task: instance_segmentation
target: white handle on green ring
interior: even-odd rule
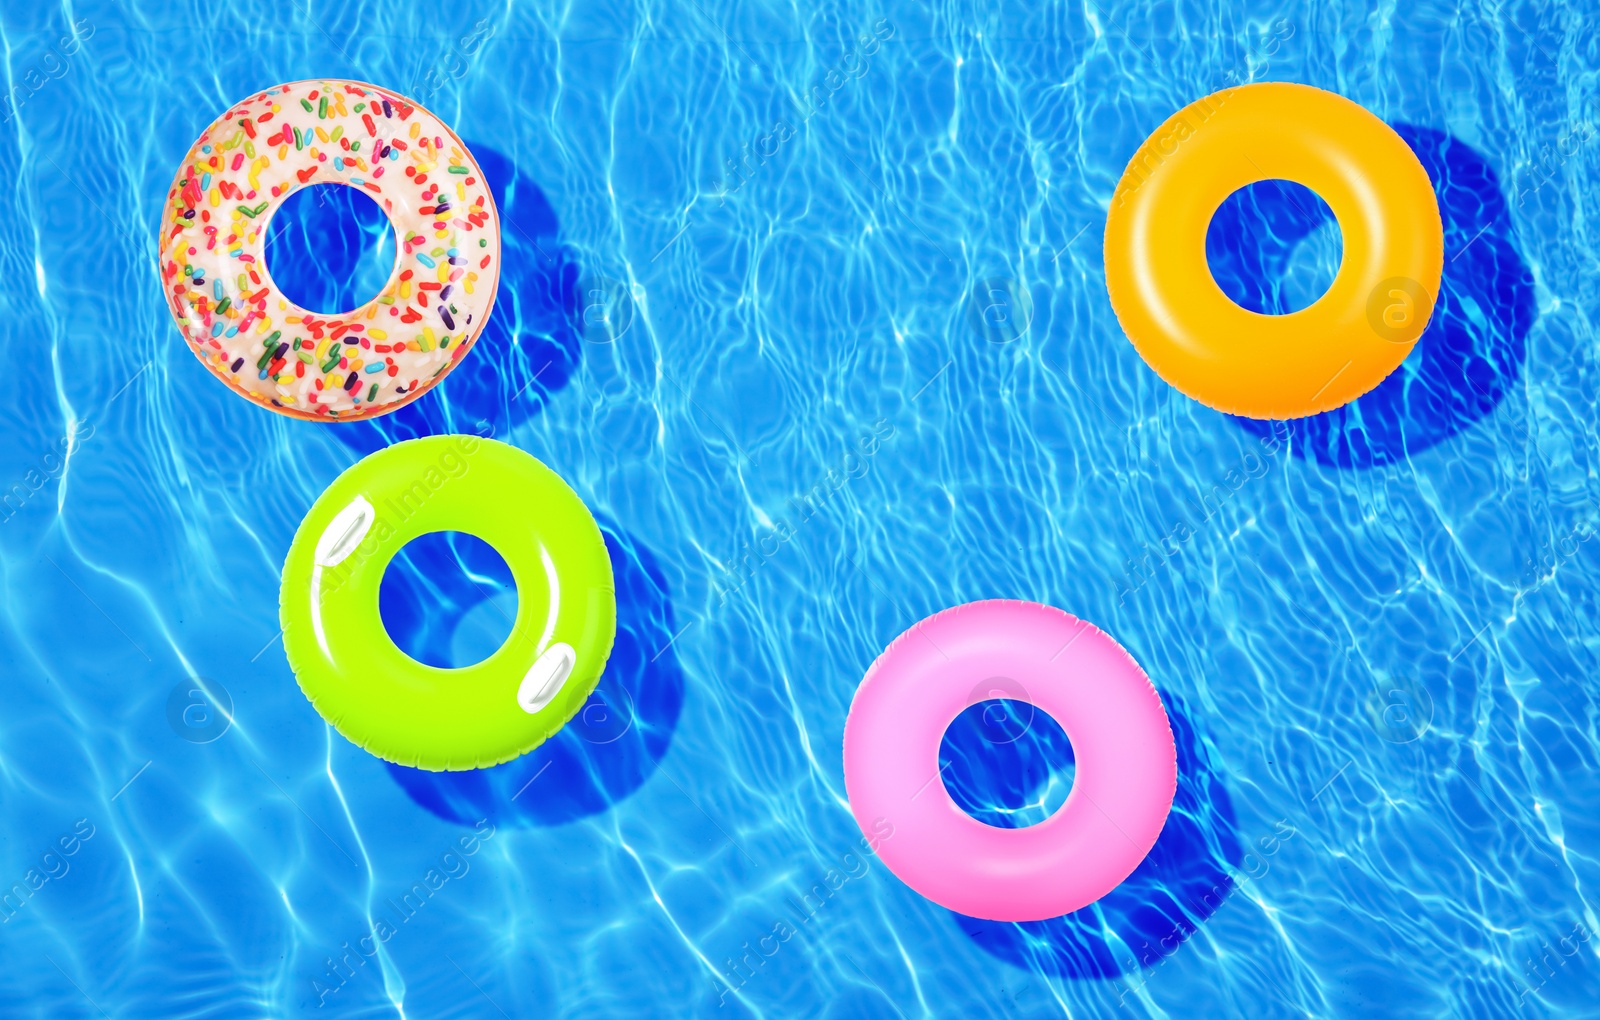
[[[546,707],[560,690],[571,673],[576,661],[576,651],[568,644],[558,642],[541,654],[527,672],[518,689],[517,700],[520,707],[529,714],[534,714]]]

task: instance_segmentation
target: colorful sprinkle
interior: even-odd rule
[[[173,179],[162,214],[159,272],[179,326],[213,371],[256,401],[302,417],[354,419],[380,413],[427,388],[454,364],[488,315],[500,256],[498,222],[472,158],[442,123],[399,97],[343,81],[285,85],[253,96],[227,110],[199,139]],[[398,277],[368,304],[346,315],[320,316],[294,307],[260,271],[266,241],[264,228],[278,204],[299,187],[331,172],[374,198],[396,215],[403,239]],[[480,286],[464,252],[476,250],[485,279]],[[395,161],[405,173],[383,173]],[[382,329],[372,322],[387,307]],[[464,322],[463,336],[450,335]]]

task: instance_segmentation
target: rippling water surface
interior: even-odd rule
[[[1584,4],[1475,4],[486,4],[9,4],[0,19],[8,103],[0,136],[0,337],[6,356],[1,520],[0,1017],[619,1017],[1600,1016],[1600,782],[1594,670],[1600,656],[1594,222],[1600,35]],[[231,102],[276,82],[316,77],[362,78],[410,93],[449,121],[479,156],[504,218],[507,270],[490,327],[463,366],[413,406],[371,423],[323,427],[273,416],[228,393],[185,348],[163,304],[151,254],[164,193],[188,145]],[[1379,389],[1340,411],[1292,424],[1232,420],[1178,395],[1143,365],[1109,310],[1099,253],[1107,200],[1135,146],[1175,109],[1227,83],[1303,81],[1355,98],[1400,131],[1436,182],[1446,233],[1444,298],[1418,350]],[[277,576],[296,525],[318,492],[363,454],[408,435],[477,430],[520,445],[561,473],[596,512],[617,570],[618,644],[596,695],[566,731],[525,758],[485,772],[443,776],[387,766],[328,730],[297,689],[277,639]],[[1098,623],[1130,650],[1163,693],[1177,736],[1180,789],[1162,840],[1130,881],[1089,910],[1032,925],[955,916],[910,891],[861,848],[841,782],[841,737],[852,692],[878,651],[914,621],[953,604],[995,596],[1043,600]],[[415,543],[390,571],[381,600],[387,627],[419,659],[465,664],[494,648],[517,599],[502,561],[481,543],[441,537]],[[1246,307],[1281,312],[1314,300],[1341,257],[1337,224],[1303,188],[1264,183],[1228,200],[1206,242],[1218,282]],[[1001,703],[961,718],[943,744],[952,795],[992,825],[1034,823],[1061,802],[1073,765],[1066,735]],[[296,197],[274,220],[273,274],[330,311],[366,298],[388,265],[381,215],[340,197]]]

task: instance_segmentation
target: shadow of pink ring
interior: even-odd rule
[[[1022,601],[991,600],[949,608],[913,626],[884,650],[856,691],[846,723],[844,743],[845,784],[852,813],[864,832],[875,835],[879,857],[897,877],[926,898],[962,914],[997,921],[1031,921],[1060,916],[1091,904],[1119,885],[1144,859],[1165,825],[1177,784],[1175,745],[1165,709],[1147,676],[1119,644],[1096,627],[1053,607]],[[961,711],[992,696],[1026,701],[1055,718],[1075,750],[1075,778],[1065,805],[1040,824],[1014,830],[989,826],[973,818],[954,802],[943,785],[938,758],[944,731]]]

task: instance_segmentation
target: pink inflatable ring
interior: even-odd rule
[[[919,623],[895,640],[870,668],[852,702],[843,739],[845,782],[851,811],[864,832],[880,818],[893,826],[894,837],[883,841],[877,853],[892,872],[918,893],[961,914],[998,921],[1032,921],[1063,915],[1091,904],[1120,884],[1146,856],[1163,828],[1176,789],[1176,750],[1165,709],[1147,676],[1120,645],[1096,627],[1055,608],[1030,602],[993,600],[950,608]],[[1025,701],[1050,714],[1064,729],[1075,751],[1075,780],[1065,804],[1047,820],[1026,828],[1004,829],[978,822],[955,803],[943,785],[938,757],[943,734],[952,720],[972,704],[999,697]]]

